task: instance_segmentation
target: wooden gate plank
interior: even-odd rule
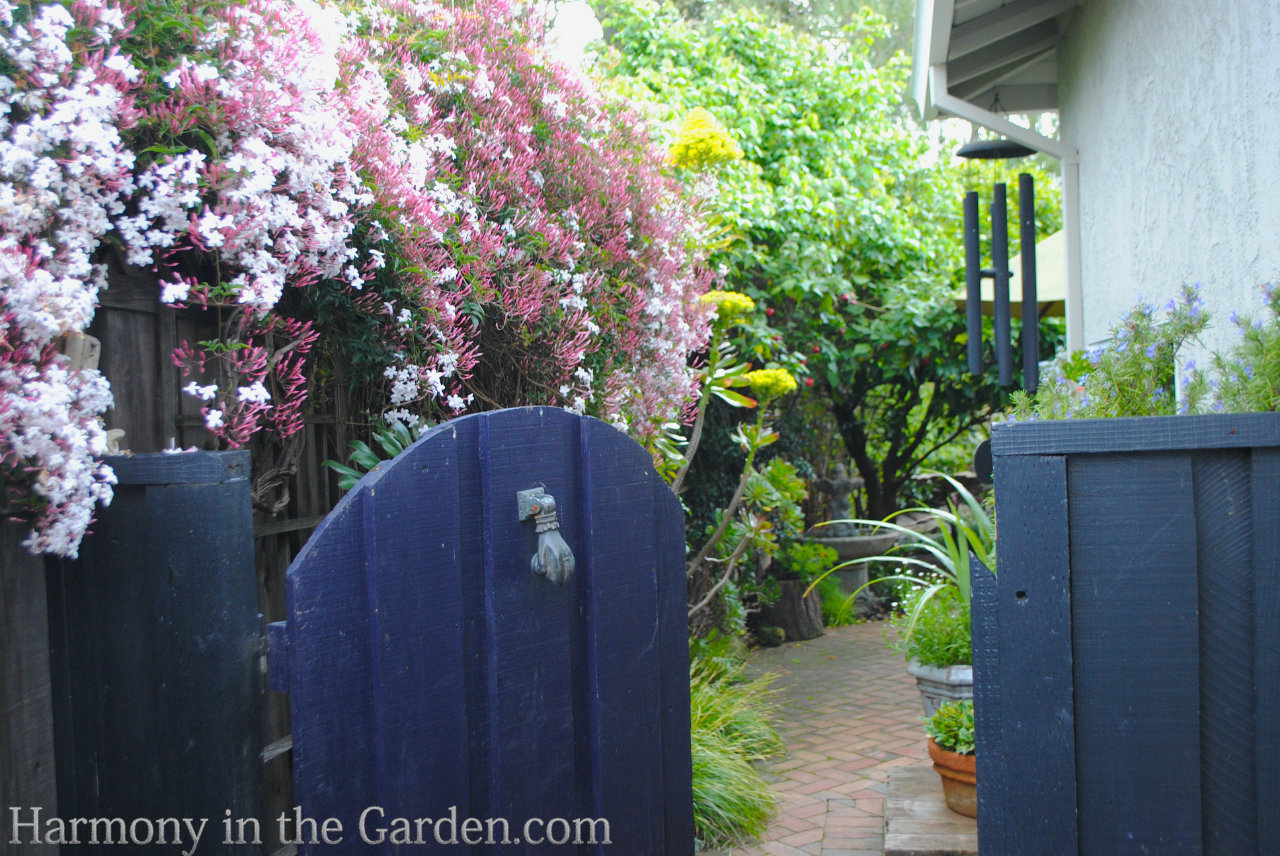
[[[1005,680],[999,659],[998,580],[971,552],[970,557],[971,598],[971,629],[974,679],[975,746],[980,825],[985,850],[992,856],[1003,856],[1006,852],[1006,811],[1011,783],[1008,777],[1005,753],[1003,704]]]
[[[537,541],[531,522],[518,523],[516,492],[543,484],[561,507],[560,530],[567,543],[581,545],[580,533],[574,531],[574,515],[562,507],[577,481],[577,420],[556,407],[533,410],[496,411],[482,415],[478,444],[482,478],[487,596],[492,631],[489,650],[490,685],[494,691],[488,710],[493,748],[489,769],[493,813],[521,826],[528,818],[572,817],[577,789],[574,759],[575,729],[573,710],[574,680],[568,669],[572,619],[577,611],[573,585],[557,586],[531,572],[530,563]],[[534,846],[525,841],[522,852],[534,852]]]
[[[349,833],[355,831],[360,810],[375,803],[372,692],[370,662],[368,590],[364,570],[364,503],[371,498],[363,491],[353,491],[343,499],[304,547],[287,574],[287,592],[295,794],[307,817],[315,819],[338,818]],[[301,853],[317,852],[317,848],[301,847]],[[324,569],[323,573],[305,572],[309,569]]]
[[[1253,539],[1252,561],[1254,589],[1254,625],[1256,629],[1254,667],[1257,684],[1255,699],[1256,722],[1257,825],[1259,847],[1273,847],[1280,839],[1280,812],[1275,809],[1280,800],[1280,764],[1275,763],[1280,754],[1280,492],[1274,488],[1280,484],[1280,448],[1266,448],[1253,450],[1251,466]]]
[[[1208,856],[1257,856],[1257,782],[1254,761],[1255,742],[1253,649],[1254,645],[1253,609],[1252,540],[1253,529],[1249,453],[1242,450],[1196,454],[1193,458],[1196,554],[1198,567],[1201,784],[1204,853]]]
[[[662,764],[665,799],[663,810],[666,850],[668,856],[692,856],[695,837],[692,790],[691,725],[687,604],[687,586],[685,574],[685,554],[684,509],[667,484],[655,475],[652,489],[655,495],[655,517],[653,524],[661,582],[658,605],[662,700]]]
[[[1067,473],[1064,459],[1056,456],[1004,456],[993,442],[993,458],[997,503],[1002,495],[1023,498],[1018,504],[998,504],[999,546],[996,593],[1002,694],[1000,748],[1003,772],[1036,769],[1035,779],[1003,778],[995,786],[1004,789],[1003,847],[993,851],[994,856],[1022,856],[1033,853],[1075,854],[1077,846],[1076,791],[1076,736],[1073,726],[1072,643],[1072,565],[1067,560]]]
[[[20,807],[22,820],[30,819],[29,808],[40,808],[45,817],[58,815],[55,771],[53,705],[50,672],[50,646],[44,558],[31,555],[21,543],[28,535],[27,528],[5,519],[0,522],[0,658],[0,809],[5,813],[0,821],[0,854],[57,854],[57,845],[13,844],[10,807]],[[30,834],[17,836],[19,841],[31,841]]]
[[[655,512],[650,467],[637,466],[635,444],[615,429],[601,425],[602,430],[583,431],[583,506],[591,514],[587,561],[594,591],[606,593],[591,600],[592,622],[590,647],[594,654],[598,695],[595,714],[600,721],[599,756],[610,761],[598,770],[604,800],[597,816],[609,820],[613,840],[625,841],[639,853],[662,851],[662,826],[653,820],[662,816],[662,759],[659,753],[661,702],[658,608],[659,596],[657,559],[652,529]],[[610,537],[594,538],[596,530]]]
[[[1201,854],[1201,831],[1197,574],[1192,469],[1186,455],[1080,456],[1070,459],[1068,481],[1070,515],[1076,748],[1080,853],[1101,856],[1157,853],[1168,856]],[[1160,664],[1160,668],[1130,668],[1135,663]],[[1162,521],[1154,530],[1142,521]]]
[[[461,542],[471,534],[462,514],[475,511],[460,504],[457,458],[474,442],[475,426],[467,424],[451,428],[454,442],[417,443],[394,465],[382,465],[367,486],[368,499],[364,504],[365,566],[368,584],[375,767],[375,804],[383,813],[371,816],[371,827],[386,827],[393,817],[442,819],[453,806],[460,818],[471,816],[468,768],[468,734],[464,687]],[[381,853],[422,852],[413,845],[393,846],[388,842]]]

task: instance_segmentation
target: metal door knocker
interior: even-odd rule
[[[517,492],[518,519],[522,521],[533,518],[538,539],[536,551],[531,560],[533,573],[544,576],[555,585],[563,585],[571,578],[575,567],[575,560],[572,551],[559,532],[555,499],[542,487]]]

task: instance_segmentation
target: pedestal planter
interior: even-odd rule
[[[966,665],[943,667],[921,664],[911,660],[908,664],[908,672],[916,679],[926,717],[932,716],[941,704],[947,701],[973,697],[973,666]]]
[[[931,737],[928,741],[928,750],[934,768],[941,776],[945,800],[948,808],[957,813],[969,817],[977,818],[976,755],[963,755],[941,748]]]

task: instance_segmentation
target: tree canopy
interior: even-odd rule
[[[791,365],[808,376],[807,386],[824,401],[848,452],[866,482],[868,511],[879,516],[895,509],[898,490],[930,452],[984,420],[1003,394],[991,377],[971,378],[966,369],[964,321],[952,302],[955,277],[960,268],[962,173],[934,156],[901,105],[909,66],[901,53],[881,64],[875,49],[889,30],[884,20],[865,10],[854,15],[841,40],[819,39],[749,10],[729,12],[698,22],[686,21],[674,7],[645,0],[601,0],[598,6],[609,47],[603,65],[619,89],[652,105],[655,118],[671,127],[691,108],[704,108],[728,129],[745,156],[720,168],[715,184],[703,188],[721,239],[712,258],[732,286],[754,297],[761,311],[743,351]]]

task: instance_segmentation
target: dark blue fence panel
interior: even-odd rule
[[[323,523],[289,571],[288,628],[274,628],[273,682],[292,693],[296,797],[304,818],[335,820],[327,848],[318,826],[300,829],[304,852],[440,852],[690,854],[693,848],[682,511],[642,448],[609,425],[552,408],[524,408],[467,417],[439,426],[399,457],[368,474]],[[557,501],[559,532],[574,553],[577,568],[566,585],[556,585],[529,567],[539,541],[532,522],[518,520],[516,493],[541,487]]]
[[[975,663],[980,795],[979,830],[984,856],[1019,856],[1026,853],[1246,856],[1275,853],[1280,834],[1280,776],[1271,760],[1280,741],[1280,459],[1280,414],[1256,414],[997,425],[992,440],[999,533],[999,575],[995,584],[974,587]],[[998,779],[983,782],[986,769]]]
[[[208,819],[199,852],[258,854],[264,847],[252,844],[252,824],[262,820],[262,726],[264,699],[261,663],[261,621],[257,603],[248,452],[200,452],[107,458],[119,481],[112,504],[101,510],[75,561],[49,561],[48,574],[59,814],[65,818]],[[223,845],[224,813],[246,821],[246,845]],[[63,845],[63,853],[118,853],[119,845]]]

